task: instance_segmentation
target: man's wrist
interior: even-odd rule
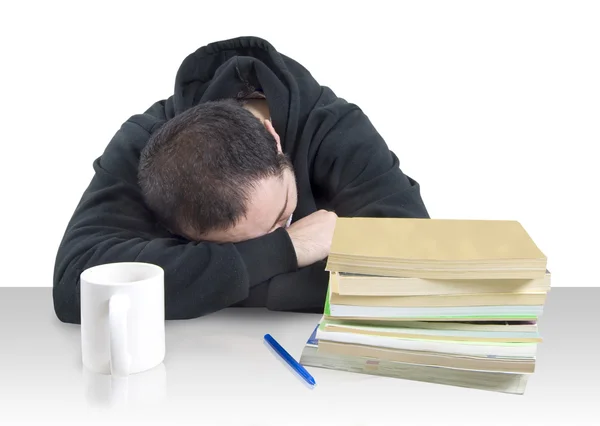
[[[236,247],[245,264],[249,280],[251,286],[261,283],[268,280],[274,276],[284,273],[292,272],[298,269],[298,260],[295,248],[290,236],[285,229],[280,228],[272,232],[261,237],[252,240],[236,243]]]

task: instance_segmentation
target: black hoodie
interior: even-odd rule
[[[144,203],[137,181],[138,156],[152,133],[169,119],[198,103],[225,98],[233,98],[260,88],[266,96],[275,130],[281,137],[282,149],[292,160],[298,184],[298,204],[293,216],[295,221],[320,209],[335,211],[339,216],[400,217],[429,217],[417,183],[400,170],[399,162],[363,112],[356,106],[336,96],[331,89],[320,85],[303,66],[275,50],[271,44],[261,38],[244,37],[208,44],[184,59],[176,77],[174,94],[167,99],[157,102],[142,114],[134,115],[121,126],[102,154],[93,164],[95,174],[79,203],[68,225],[56,257],[53,292],[55,312],[62,322],[80,323],[79,276],[84,269],[103,263],[137,261],[157,264],[165,270],[166,319],[186,319],[198,317],[232,306],[263,306],[273,310],[306,311],[322,312],[328,279],[323,261],[299,270],[294,249],[288,234],[283,228],[257,239],[234,244],[191,242],[172,235],[160,227]]]

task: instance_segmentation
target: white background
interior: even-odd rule
[[[329,86],[340,96],[362,107],[400,159],[402,169],[420,182],[424,199],[433,218],[519,219],[548,258],[554,286],[596,286],[600,284],[595,264],[600,253],[597,152],[600,137],[600,2],[588,1],[449,1],[369,2],[160,1],[83,2],[3,2],[0,8],[1,77],[0,81],[1,163],[0,167],[3,275],[0,286],[51,286],[55,255],[68,220],[92,176],[92,164],[121,125],[130,116],[171,95],[177,68],[188,54],[207,43],[243,35],[258,35],[309,69],[321,84]]]

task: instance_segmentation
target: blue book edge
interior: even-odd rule
[[[319,345],[318,344],[318,339],[316,338],[316,334],[320,324],[317,324],[312,333],[307,341],[306,345],[315,346]]]

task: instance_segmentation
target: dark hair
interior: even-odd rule
[[[185,236],[187,231],[202,234],[211,230],[225,230],[236,224],[238,220],[246,214],[249,193],[256,181],[267,177],[280,176],[290,164],[286,157],[278,151],[275,139],[258,119],[237,100],[222,100],[199,104],[172,118],[152,134],[148,143],[141,153],[138,175],[140,185],[145,202],[165,227],[173,233]]]

